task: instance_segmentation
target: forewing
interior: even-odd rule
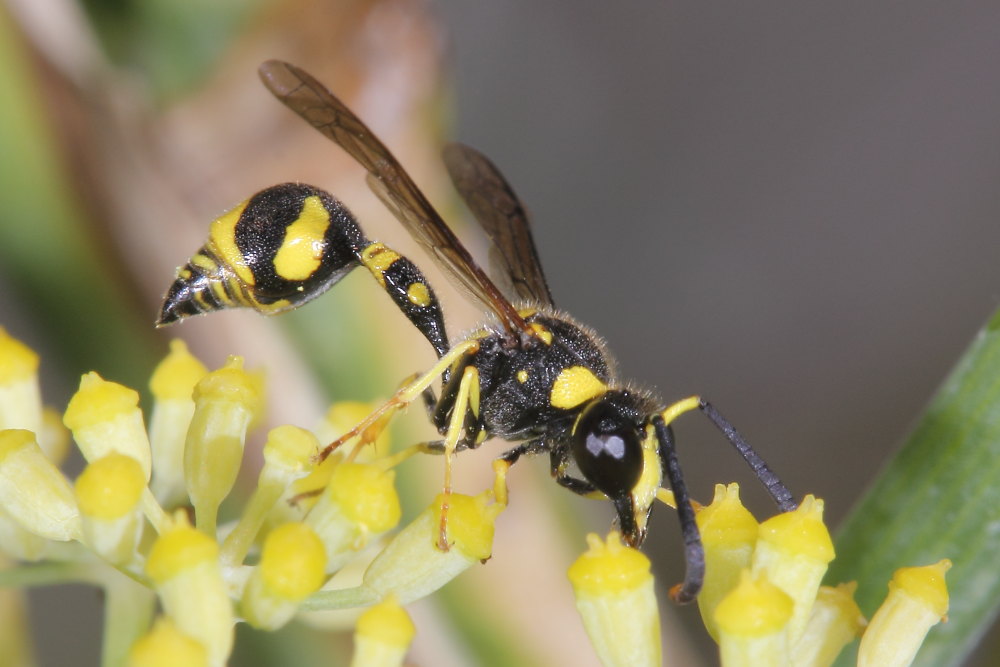
[[[419,243],[424,246],[452,279],[498,316],[504,327],[510,332],[531,333],[530,329],[505,297],[474,260],[391,153],[363,122],[326,88],[304,70],[282,61],[270,60],[261,65],[259,72],[264,85],[284,104],[327,137],[339,145],[369,172],[368,183],[375,193]]]
[[[553,305],[550,291],[541,266],[531,231],[528,213],[505,178],[491,161],[475,149],[460,143],[452,143],[444,148],[444,161],[452,181],[468,207],[493,242],[495,252],[491,253],[503,274],[501,286],[508,282],[513,292],[508,295],[546,305]]]

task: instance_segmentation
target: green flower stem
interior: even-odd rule
[[[960,663],[996,615],[1000,599],[1000,579],[995,559],[1000,547],[1000,453],[1000,311],[980,333],[944,383],[899,454],[889,464],[843,526],[836,544],[837,556],[825,580],[831,584],[855,578],[858,582],[857,602],[869,618],[887,594],[886,585],[895,569],[906,566],[927,565],[947,557],[955,563],[947,578],[951,601],[949,621],[932,629],[914,664],[939,666]]]
[[[65,562],[47,561],[42,563],[32,564],[22,564],[12,568],[0,571],[0,588],[42,586],[71,583],[80,583],[103,584],[105,577],[105,572],[108,568],[102,564],[94,562]]]
[[[378,596],[371,590],[361,586],[352,588],[320,591],[307,598],[300,606],[300,611],[321,611],[352,608],[368,606],[378,602]]]
[[[151,624],[156,599],[153,591],[123,575],[111,577],[105,587],[105,605],[102,659],[102,667],[121,667],[126,664],[129,650],[136,640],[146,632]]]

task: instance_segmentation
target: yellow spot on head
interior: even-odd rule
[[[372,243],[363,249],[362,254],[362,261],[382,287],[385,287],[384,273],[390,268],[392,264],[402,257],[393,250],[380,243]]]
[[[207,248],[218,256],[221,262],[231,269],[246,285],[254,285],[254,277],[236,243],[235,235],[236,231],[236,226],[249,201],[248,200],[216,219],[211,224]],[[198,256],[191,261],[195,264]]]
[[[302,209],[296,220],[287,226],[283,241],[274,258],[274,267],[277,275],[287,280],[305,280],[315,272],[320,266],[326,242],[325,236],[330,224],[330,216],[319,197],[314,195],[304,199]]]
[[[563,409],[570,409],[606,392],[608,387],[594,375],[592,371],[582,366],[572,366],[561,371],[553,384],[550,396],[550,403],[553,407]]]
[[[522,369],[517,372],[516,377],[519,383],[525,383],[528,379],[529,375],[526,370]]]
[[[420,307],[426,307],[431,304],[431,299],[429,290],[425,284],[419,282],[415,282],[410,284],[407,290],[407,296],[410,302]]]

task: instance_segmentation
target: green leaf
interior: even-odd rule
[[[836,542],[837,557],[827,576],[827,582],[858,580],[857,600],[863,612],[870,618],[886,595],[888,582],[896,568],[931,564],[945,557],[955,564],[946,577],[951,600],[948,622],[932,628],[915,664],[936,665],[959,664],[994,620],[1000,600],[1000,578],[997,567],[997,555],[1000,551],[1000,339],[1000,311],[980,333],[936,395],[901,451],[889,464],[843,526]]]

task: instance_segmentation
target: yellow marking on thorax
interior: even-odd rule
[[[553,384],[549,399],[551,406],[562,409],[569,409],[577,406],[588,400],[607,392],[607,385],[600,380],[588,369],[582,366],[572,366],[561,371]]]
[[[410,284],[407,290],[407,297],[410,302],[420,307],[426,307],[430,305],[431,301],[431,296],[429,290],[425,284],[419,282],[415,282]]]
[[[529,376],[528,371],[522,369],[517,372],[516,377],[517,381],[523,384],[528,380]]]
[[[235,236],[235,228],[249,201],[248,200],[211,222],[208,247],[219,259],[223,264],[229,268],[247,285],[254,285],[254,277],[236,243]]]
[[[537,309],[532,307],[520,309],[516,313],[523,319],[527,319],[537,313]]]
[[[330,216],[318,196],[313,195],[304,199],[301,211],[297,219],[287,226],[283,241],[274,258],[274,267],[277,275],[287,280],[303,281],[315,272],[320,266],[326,241],[325,236],[330,224]]]
[[[384,273],[388,270],[395,261],[399,260],[401,256],[393,250],[380,243],[372,243],[363,249],[362,254],[362,261],[382,287],[385,287]]]
[[[547,345],[551,345],[552,339],[553,337],[551,331],[542,325],[537,323],[531,323],[530,325],[539,339]]]

